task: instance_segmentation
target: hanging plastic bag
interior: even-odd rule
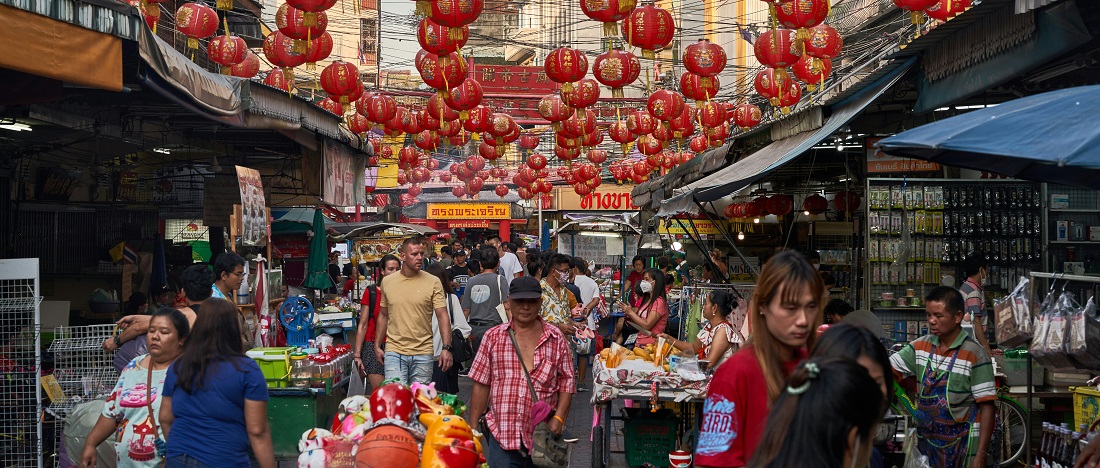
[[[906,430],[906,434],[904,439],[903,446],[905,457],[903,468],[931,468],[927,456],[921,454],[917,447],[918,443],[918,439],[916,433],[916,429],[911,427]]]
[[[1046,357],[1052,369],[1074,369],[1074,365],[1069,356],[1069,318],[1078,307],[1073,298],[1073,294],[1068,292],[1062,292],[1057,301],[1053,313],[1050,317],[1045,345]]]
[[[997,340],[1001,348],[1014,348],[1024,344],[1032,338],[1031,327],[1031,314],[1024,293],[1027,289],[1030,281],[1023,276],[1016,287],[1010,294],[994,304],[994,313],[997,320],[996,333]]]
[[[1036,362],[1045,367],[1052,367],[1051,363],[1047,358],[1047,347],[1046,343],[1050,320],[1050,317],[1053,313],[1053,307],[1055,295],[1051,292],[1043,301],[1036,315],[1033,330],[1033,339],[1029,348],[1029,353]]]
[[[1100,369],[1100,330],[1100,322],[1096,322],[1096,306],[1094,298],[1090,298],[1084,307],[1074,311],[1070,318],[1069,346],[1068,351],[1074,362],[1080,367],[1091,369]]]

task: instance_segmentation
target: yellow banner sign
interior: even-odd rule
[[[721,234],[720,228],[726,228],[726,222],[721,220],[716,221],[718,224],[709,220],[689,219],[672,219],[670,224],[667,228],[663,222],[659,224],[658,231],[660,234],[673,235],[693,235],[697,233],[700,235],[717,235]]]
[[[606,186],[600,185],[592,193],[582,196],[578,194],[571,188],[561,188],[557,190],[557,195],[554,199],[556,203],[556,209],[564,211],[638,211],[638,207],[634,205],[631,194],[634,185],[612,185]]]
[[[510,204],[504,203],[427,203],[427,219],[440,220],[459,220],[463,219],[482,220],[493,220],[510,219]]]

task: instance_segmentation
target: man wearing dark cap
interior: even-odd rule
[[[551,432],[559,438],[551,443],[560,443],[575,386],[575,378],[567,339],[558,328],[546,323],[540,315],[543,292],[539,281],[529,276],[521,276],[512,280],[509,286],[508,300],[512,318],[510,322],[495,327],[486,332],[468,376],[475,382],[469,406],[468,421],[471,426],[482,430],[486,458],[490,466],[532,466],[529,451],[533,445],[533,428],[537,424],[547,420]],[[539,420],[531,420],[533,400],[528,384],[528,376],[539,401],[549,404],[551,411]],[[484,414],[486,425],[478,425]],[[492,408],[485,412],[489,401],[493,402]],[[535,367],[536,355],[540,366]],[[560,460],[563,467],[568,460]]]
[[[456,294],[460,298],[463,296],[467,282],[471,275],[471,271],[467,263],[467,253],[463,250],[458,250],[452,252],[452,264],[446,270]]]

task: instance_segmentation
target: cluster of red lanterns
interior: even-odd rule
[[[547,166],[548,162],[545,156],[535,153],[527,157],[526,162],[520,166],[520,168],[512,178],[512,182],[517,188],[517,192],[522,199],[526,200],[530,200],[542,194],[547,197],[552,190],[553,186],[548,180],[550,172]]]
[[[768,215],[772,215],[783,216],[791,213],[793,209],[793,199],[790,195],[778,194],[777,195],[756,197],[750,201],[741,203],[733,203],[727,206],[724,211],[724,215],[730,220],[756,218]]]
[[[263,46],[264,55],[276,68],[270,71],[264,81],[268,85],[290,92],[294,89],[294,68],[305,64],[308,69],[314,69],[317,62],[327,59],[331,54],[333,47],[333,39],[327,31],[328,19],[325,11],[336,5],[336,0],[288,0],[277,9],[276,22],[277,30],[271,32],[265,39]],[[357,69],[351,64],[342,63],[330,70],[331,65],[322,72],[321,83],[331,101],[341,103],[338,110],[328,101],[322,107],[329,111],[340,110],[341,115],[350,102],[359,98],[362,92]]]
[[[970,8],[972,4],[972,0],[894,0],[895,5],[901,9],[910,12],[913,25],[920,26],[924,20],[924,14],[936,20],[943,22]]]

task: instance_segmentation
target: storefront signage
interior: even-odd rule
[[[665,235],[694,235],[697,233],[700,235],[720,235],[726,225],[725,221],[720,220],[716,221],[693,219],[672,219],[671,224],[666,227],[665,223],[659,224],[658,233]]]
[[[543,66],[511,66],[474,64],[471,68],[470,74],[482,87],[485,94],[514,94],[543,96],[556,90],[558,84],[549,79]]]
[[[334,141],[326,140],[323,157],[324,165],[321,174],[322,192],[322,198],[325,203],[338,207],[351,206],[362,203],[365,197],[364,181],[365,177],[365,157],[355,157],[347,147]]]
[[[506,203],[427,203],[427,219],[440,220],[491,220],[510,219],[510,205]]]
[[[942,170],[940,164],[916,159],[891,156],[886,154],[874,147],[875,143],[883,138],[868,138],[865,144],[867,156],[867,173],[902,173],[925,172],[932,172]]]
[[[165,219],[165,236],[170,240],[177,242],[203,241],[207,240],[207,235],[208,229],[200,220],[186,219]]]
[[[484,229],[490,227],[490,221],[486,220],[455,220],[447,222],[448,228],[473,228]]]
[[[563,188],[557,189],[556,204],[556,209],[563,211],[635,211],[640,209],[633,202],[631,191],[635,185],[613,185],[597,187],[592,193],[582,196],[570,188]]]

